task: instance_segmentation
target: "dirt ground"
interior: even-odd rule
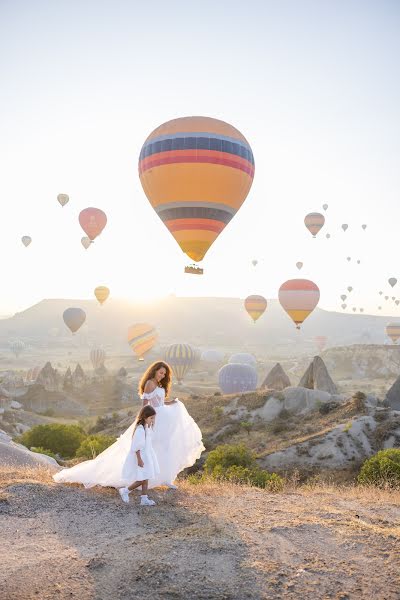
[[[288,488],[283,494],[270,494],[261,490],[230,485],[181,485],[178,491],[162,490],[151,494],[158,503],[156,507],[139,507],[137,497],[132,498],[129,505],[123,504],[115,490],[85,490],[77,486],[53,484],[48,469],[0,469],[0,598],[9,600],[52,599],[106,600],[149,599],[320,599],[331,598],[344,600],[353,598],[400,599],[400,492],[329,488]]]

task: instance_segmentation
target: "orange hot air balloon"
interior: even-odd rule
[[[94,294],[96,298],[100,304],[101,305],[106,301],[109,296],[110,292],[109,288],[108,288],[104,286],[99,286],[95,288],[94,293]]]
[[[139,176],[144,191],[150,203],[181,248],[192,260],[197,262],[202,260],[212,244],[237,212],[246,198],[252,185],[254,174],[254,160],[251,148],[245,137],[233,126],[217,119],[206,117],[183,117],[166,122],[152,132],[143,145],[139,159]]]
[[[267,300],[263,296],[257,295],[251,295],[246,298],[244,304],[246,310],[255,323],[262,315],[265,311],[267,307]]]
[[[307,215],[304,220],[305,225],[310,232],[313,236],[315,238],[317,234],[323,226],[325,222],[325,217],[319,213],[314,212]]]
[[[320,292],[318,286],[312,281],[304,279],[289,280],[282,284],[279,290],[279,300],[281,305],[292,319],[296,325],[297,329],[300,329],[300,326],[318,304],[320,296]]]
[[[400,337],[400,322],[391,322],[393,323],[389,323],[386,327],[386,333],[391,339],[395,345]]]
[[[132,326],[128,329],[128,343],[134,353],[135,353],[139,360],[143,360],[144,355],[152,349],[158,338],[158,334],[153,326],[145,323],[139,323]]]
[[[107,222],[107,217],[105,213],[101,210],[97,208],[90,207],[81,211],[79,215],[79,222],[82,228],[90,240],[93,241],[97,236],[101,234]]]

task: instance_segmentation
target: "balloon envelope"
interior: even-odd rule
[[[393,323],[389,323],[386,327],[386,333],[393,343],[397,343],[397,342],[400,337],[400,322],[391,322]]]
[[[341,295],[342,302],[343,300],[344,302],[347,298],[347,295],[343,295],[345,294]]]
[[[101,210],[97,208],[90,207],[81,211],[79,215],[79,222],[82,228],[90,240],[93,241],[103,230],[107,222],[107,217],[105,213]]]
[[[212,244],[237,212],[246,198],[252,185],[254,174],[254,160],[252,150],[246,139],[236,128],[225,122],[210,117],[185,117],[166,122],[153,131],[143,145],[139,159],[139,176],[144,191],[151,205],[184,252],[194,261],[201,261]]]
[[[193,348],[188,344],[181,344],[173,344],[168,347],[165,354],[165,358],[172,369],[179,382],[181,382],[190,368],[193,366],[195,358],[195,353]]]
[[[364,231],[367,227],[367,225],[365,224],[364,225],[363,223],[362,228]]]
[[[348,286],[347,288],[348,292],[350,292],[354,289],[353,288],[352,286]]]
[[[95,370],[104,365],[104,363],[106,356],[104,349],[100,348],[93,348],[90,352],[90,358],[92,365]]]
[[[303,266],[303,262],[298,262],[297,261],[296,266],[299,270],[301,270]]]
[[[222,367],[219,372],[219,386],[224,394],[241,393],[255,390],[257,386],[257,372],[253,366],[246,364],[231,363]]]
[[[63,314],[63,319],[65,323],[72,333],[76,333],[86,320],[86,314],[84,310],[80,308],[72,307],[65,310]]]
[[[258,262],[258,260],[254,259],[252,261],[252,265],[255,266],[257,266]]]
[[[390,277],[388,281],[392,288],[393,287],[397,284],[397,279],[393,277],[391,279]]]
[[[322,214],[314,212],[315,213],[310,213],[305,217],[304,221],[305,225],[310,232],[313,235],[314,239],[316,235],[320,230],[323,226],[325,222],[325,218]]]
[[[323,204],[323,209],[326,211],[328,208],[328,204]]]
[[[22,340],[18,339],[14,339],[9,342],[10,349],[17,359],[21,353],[25,350],[26,346],[24,342]]]
[[[96,298],[100,304],[101,305],[106,301],[109,296],[110,292],[109,288],[105,286],[99,286],[95,288],[94,293],[94,294]]]
[[[312,281],[304,279],[287,280],[279,289],[279,300],[282,307],[292,319],[298,328],[315,308],[319,302],[320,294],[318,286]]]
[[[348,229],[348,224],[342,224],[342,226],[341,226],[344,232],[345,231]]]
[[[252,354],[248,353],[235,353],[230,357],[229,362],[230,363],[241,364],[249,365],[255,367],[257,362],[255,357]]]
[[[128,328],[128,344],[139,359],[143,359],[144,355],[152,349],[158,339],[158,335],[155,329],[152,325],[145,323],[138,323]]]
[[[21,239],[21,240],[25,247],[29,246],[32,241],[32,238],[29,236],[23,236]]]
[[[83,236],[81,239],[81,242],[84,248],[87,249],[89,248],[91,244],[91,240],[87,236]]]
[[[341,306],[343,310],[345,310],[347,306],[347,304],[343,303]]]
[[[62,207],[66,205],[67,204],[69,200],[69,196],[66,194],[58,194],[57,199],[60,204]]]
[[[255,322],[260,318],[265,311],[267,307],[267,300],[263,296],[257,295],[251,295],[246,298],[244,304],[245,308],[247,312],[253,320]]]

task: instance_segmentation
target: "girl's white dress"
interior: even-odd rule
[[[194,464],[204,450],[201,431],[186,409],[183,403],[178,401],[171,405],[164,405],[165,392],[163,388],[156,388],[152,394],[143,394],[143,398],[156,409],[155,424],[150,439],[159,468],[159,473],[155,471],[149,478],[149,487],[172,483],[180,471]],[[53,475],[53,479],[57,482],[68,483],[81,483],[87,488],[98,485],[119,488],[128,486],[135,480],[140,480],[139,475],[132,478],[134,470],[132,463],[132,451],[134,422],[130,427],[108,448],[92,460],[85,461],[70,468],[66,468]],[[147,427],[146,434],[150,431]]]
[[[155,478],[159,473],[159,465],[152,444],[152,428],[146,427],[139,425],[136,429],[132,437],[131,450],[128,454],[124,463],[122,471],[122,476],[124,480],[132,483],[136,481],[141,481]],[[139,449],[144,466],[139,467],[136,453]]]

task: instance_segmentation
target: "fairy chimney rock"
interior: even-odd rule
[[[386,401],[393,410],[400,411],[400,376],[399,376],[389,390],[386,395]]]
[[[277,363],[271,370],[268,374],[263,383],[261,388],[265,388],[272,389],[277,391],[281,391],[286,388],[292,386],[288,376],[285,372],[280,363]]]
[[[315,356],[300,381],[299,386],[300,387],[325,391],[331,394],[337,394],[338,392],[337,388],[330,376],[324,362],[321,357]]]

